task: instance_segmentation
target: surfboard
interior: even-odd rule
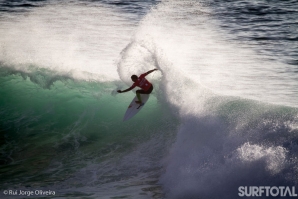
[[[141,98],[143,103],[143,105],[138,104],[134,101],[138,101],[137,96],[135,96],[135,97],[132,101],[128,107],[123,119],[123,121],[126,121],[130,119],[134,116],[143,108],[145,104],[148,100],[149,98],[149,94],[141,94]]]

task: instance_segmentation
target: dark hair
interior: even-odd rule
[[[134,79],[139,78],[135,75],[132,75],[131,78],[132,79]]]

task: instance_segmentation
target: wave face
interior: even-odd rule
[[[0,20],[0,116],[0,184],[5,189],[35,190],[40,189],[55,190],[57,197],[132,198],[167,198],[171,199],[214,198],[238,198],[238,186],[297,186],[297,171],[298,114],[296,98],[297,92],[297,64],[292,61],[297,58],[294,48],[273,48],[278,44],[291,47],[295,41],[294,31],[280,32],[273,27],[289,25],[297,19],[289,17],[297,14],[288,3],[276,1],[279,6],[262,3],[218,1],[173,1],[149,1],[143,2],[129,1],[65,2],[47,1],[3,3]],[[115,90],[128,88],[131,84],[130,75],[142,73],[154,68],[160,69],[148,76],[155,89],[143,110],[131,120],[125,123],[121,120],[127,107],[135,93],[118,94]],[[267,39],[257,34],[267,34],[272,33]],[[285,24],[275,18],[287,18]],[[272,19],[276,10],[281,14]]]

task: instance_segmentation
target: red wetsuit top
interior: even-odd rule
[[[145,74],[142,74],[139,76],[137,81],[135,82],[134,83],[130,88],[132,89],[136,87],[137,86],[141,88],[145,91],[149,90],[150,89],[152,85],[145,77],[147,74],[148,73],[143,73]]]

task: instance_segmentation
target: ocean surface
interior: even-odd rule
[[[84,0],[0,0],[0,198],[56,198],[115,199],[119,198],[138,199],[239,199],[239,186],[295,186],[298,194],[298,0],[241,0],[237,1],[223,0]],[[147,76],[155,88],[147,104],[138,115],[126,122],[122,122],[125,110],[136,93],[132,92],[118,94],[116,90],[128,88],[132,83],[130,77],[133,73],[138,75],[155,68],[159,70]],[[20,195],[19,191],[35,192],[30,196]]]

